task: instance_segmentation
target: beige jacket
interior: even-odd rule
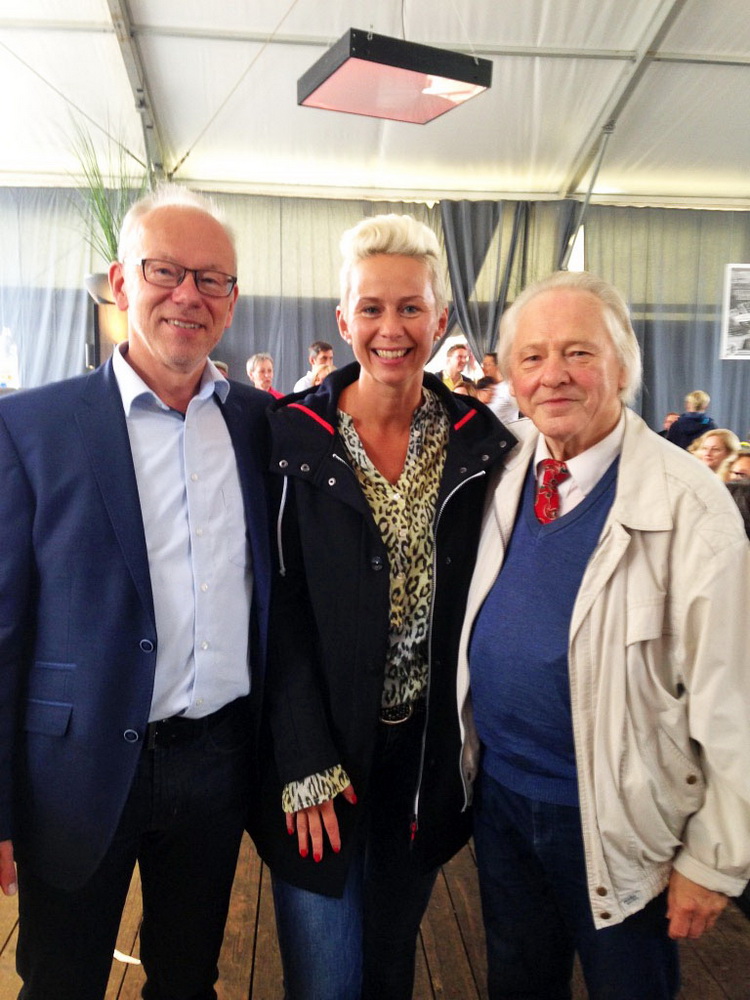
[[[723,483],[692,456],[653,433],[636,414],[628,410],[615,499],[598,544],[585,571],[573,613],[569,642],[569,676],[583,828],[592,910],[597,927],[611,926],[638,910],[665,887],[673,866],[699,885],[737,896],[750,876],[750,550],[737,509]],[[501,566],[538,433],[529,420],[510,425],[519,442],[504,467],[489,500],[460,644],[457,694],[464,730],[464,773],[467,789],[476,775],[479,749],[471,712],[467,652],[473,622]]]

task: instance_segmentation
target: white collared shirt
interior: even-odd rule
[[[233,445],[218,403],[227,397],[231,387],[209,361],[204,370],[199,389],[184,415],[163,403],[127,362],[121,352],[126,346],[114,350],[113,366],[124,407],[137,482],[147,549],[158,641],[155,678],[150,721],[181,714],[195,719],[209,714],[250,691],[249,624],[252,587],[252,570],[246,537],[244,507]]]
[[[570,473],[569,477],[560,484],[558,489],[560,500],[559,517],[574,509],[593,489],[621,451],[625,425],[624,407],[623,412],[614,429],[598,443],[573,458],[565,460],[565,464]],[[544,437],[539,435],[534,458],[534,466],[538,488],[541,484],[542,476],[540,465],[542,460],[552,457]]]

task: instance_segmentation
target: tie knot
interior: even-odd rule
[[[554,488],[570,476],[569,470],[564,462],[549,458],[542,460],[541,465],[542,471],[542,487],[551,486]]]

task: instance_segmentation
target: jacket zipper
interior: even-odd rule
[[[283,518],[285,510],[288,486],[289,481],[288,476],[284,476],[281,500],[277,516],[276,527],[277,546],[279,562],[279,572],[282,577],[286,577],[286,570],[283,551],[283,542],[282,538],[283,528]]]
[[[430,693],[432,681],[432,648],[434,609],[437,578],[437,534],[440,521],[447,505],[458,491],[472,480],[486,475],[486,471],[482,470],[470,476],[462,482],[457,484],[444,499],[435,518],[433,526],[433,584],[430,605],[430,626],[428,642],[428,668],[427,689],[425,695],[425,716],[421,741],[420,760],[416,787],[413,804],[413,810],[410,820],[410,846],[414,843],[419,827],[419,805],[424,769],[427,730],[429,721],[430,705]],[[459,753],[459,775],[463,784],[463,776],[461,772],[461,757]]]

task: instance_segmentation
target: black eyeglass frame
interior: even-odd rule
[[[184,281],[188,273],[192,274],[194,282],[199,293],[214,298],[226,298],[230,296],[236,285],[238,280],[237,276],[231,275],[212,268],[205,268],[195,269],[186,267],[173,261],[156,258],[142,258],[132,261],[140,267],[145,281],[157,287],[174,289],[180,286]],[[146,267],[150,264],[164,264],[182,273],[174,284],[155,281],[146,274]],[[206,275],[219,275],[229,282],[228,290],[220,293],[207,291],[201,287],[202,277]]]

